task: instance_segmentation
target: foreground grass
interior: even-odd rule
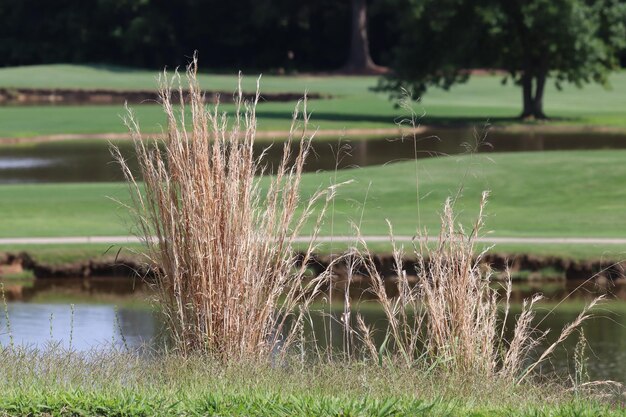
[[[619,406],[601,402],[588,396],[579,396],[555,386],[513,386],[491,381],[462,381],[416,370],[408,370],[391,366],[380,367],[364,363],[341,363],[296,365],[275,368],[260,364],[218,365],[203,357],[184,358],[174,355],[147,357],[115,352],[69,353],[54,349],[43,351],[14,351],[6,348],[0,353],[2,373],[7,377],[0,380],[0,413],[4,415],[66,415],[81,416],[104,415],[137,416],[186,415],[254,416],[439,416],[443,415],[506,416],[530,415],[543,416],[621,416],[626,414]]]
[[[332,94],[331,99],[311,100],[309,110],[313,113],[312,124],[321,129],[352,129],[393,128],[395,119],[401,115],[386,95],[371,92],[369,88],[376,85],[376,77],[309,76],[305,77],[265,76],[262,80],[262,91],[269,93],[279,92]],[[488,122],[498,125],[520,125],[515,118],[520,112],[521,93],[516,86],[502,86],[498,76],[476,76],[466,84],[457,86],[448,91],[435,90],[428,92],[416,109],[418,114],[424,113],[423,124],[473,124],[482,125]],[[23,137],[66,133],[81,134],[126,132],[117,115],[123,113],[122,106],[28,106],[24,107],[5,107],[0,115],[0,137]],[[155,89],[157,71],[140,71],[127,69],[63,65],[0,68],[0,87],[41,88],[64,88]],[[611,76],[612,90],[593,85],[580,89],[570,86],[559,92],[551,84],[547,87],[545,105],[547,114],[554,118],[549,124],[554,126],[571,125],[610,126],[626,130],[626,118],[623,110],[626,106],[626,71]],[[274,103],[261,101],[257,109],[260,130],[288,130],[294,103]],[[165,121],[159,105],[135,105],[144,132],[156,132]],[[236,86],[235,75],[201,75],[200,81],[203,88],[222,91],[234,91]],[[255,77],[244,82],[244,89],[251,91],[254,87]]]

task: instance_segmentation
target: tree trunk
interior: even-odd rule
[[[542,71],[536,78],[536,87],[534,96],[533,101],[533,116],[537,119],[547,119],[543,111],[543,100],[544,90],[546,78],[546,73]]]
[[[382,73],[386,71],[386,68],[378,66],[374,63],[370,55],[367,26],[367,7],[366,0],[351,0],[352,17],[351,22],[351,39],[349,57],[343,69],[348,72],[357,73]]]
[[[525,72],[522,78],[522,84],[523,106],[523,110],[520,118],[525,119],[529,118],[533,116],[533,106],[532,81],[532,77]]]
[[[543,110],[543,98],[547,74],[543,71],[537,75],[533,75],[526,72],[522,75],[522,79],[523,111],[519,118],[526,119],[533,119],[542,120],[547,118]]]

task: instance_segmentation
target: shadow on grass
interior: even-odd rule
[[[421,122],[428,125],[457,127],[474,126],[484,124],[499,125],[510,124],[541,125],[547,122],[572,122],[578,120],[575,118],[569,118],[559,117],[549,118],[546,120],[524,120],[517,116],[498,116],[494,117],[486,116],[430,116],[426,115],[421,120]]]
[[[557,117],[546,120],[533,121],[523,120],[515,116],[498,117],[480,116],[430,116],[426,115],[417,119],[418,124],[438,127],[453,128],[462,128],[491,125],[504,125],[511,124],[534,125],[539,125],[556,122],[569,123],[579,120],[578,118]],[[407,117],[402,115],[395,117],[391,117],[387,115],[382,115],[347,113],[319,112],[314,111],[312,115],[312,120],[316,121],[351,122],[393,124],[401,121]],[[258,110],[257,115],[260,119],[287,120],[291,120],[292,115],[290,112],[268,111]]]
[[[84,67],[98,70],[111,72],[116,73],[142,73],[146,71],[151,71],[151,69],[143,68],[136,68],[117,65],[107,64],[85,64]]]

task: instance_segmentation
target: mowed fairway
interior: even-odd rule
[[[378,82],[374,77],[313,76],[264,76],[261,80],[261,91],[266,93],[287,92],[302,94],[306,91],[332,96],[332,98],[310,100],[309,110],[312,114],[312,126],[324,130],[394,128],[396,121],[406,113],[395,107],[386,94],[370,91]],[[468,83],[456,86],[449,91],[429,90],[414,108],[424,124],[450,124],[466,123],[482,125],[488,123],[508,125],[519,123],[514,119],[521,111],[521,90],[510,84],[502,86],[500,76],[494,75],[474,76]],[[125,112],[122,105],[84,106],[38,106],[4,107],[0,113],[0,137],[28,137],[53,134],[118,133],[126,131],[119,117]],[[0,68],[0,88],[57,88],[80,89],[155,90],[158,71],[143,71],[118,68],[64,65]],[[626,129],[626,71],[611,75],[611,89],[607,90],[597,85],[589,85],[581,89],[567,85],[563,91],[557,91],[551,83],[547,88],[545,102],[547,114],[554,118],[548,125],[585,125]],[[267,102],[262,98],[258,108],[259,130],[288,130],[295,102]],[[145,132],[156,132],[164,122],[160,106],[153,104],[133,105]],[[212,91],[233,92],[236,87],[236,76],[207,74],[200,77],[202,87]],[[254,91],[256,74],[244,80],[245,91]],[[232,106],[224,105],[223,110],[232,110]]]
[[[468,226],[477,212],[481,191],[490,190],[491,196],[487,209],[486,230],[493,230],[492,236],[535,237],[626,237],[626,188],[623,183],[626,176],[626,151],[573,151],[569,152],[518,153],[435,158],[419,161],[420,205],[418,214],[416,199],[415,162],[406,162],[377,167],[339,171],[336,181],[354,180],[351,184],[341,187],[334,205],[334,210],[324,223],[323,234],[339,236],[352,233],[350,222],[361,223],[361,232],[366,235],[379,235],[388,233],[385,219],[390,219],[397,235],[412,235],[419,223],[436,235],[440,209],[446,198],[457,194],[461,188],[462,195],[457,204],[458,219]],[[127,235],[132,232],[132,222],[126,210],[108,197],[128,202],[127,188],[124,183],[85,184],[5,185],[0,187],[0,237]],[[303,194],[310,195],[318,188],[333,184],[334,173],[306,174],[303,184]]]

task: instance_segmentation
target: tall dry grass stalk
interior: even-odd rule
[[[493,373],[496,366],[496,357],[498,330],[498,305],[497,292],[490,287],[490,274],[480,270],[479,265],[475,260],[474,240],[482,226],[484,209],[488,194],[483,193],[478,216],[472,231],[468,234],[456,227],[450,199],[445,203],[442,218],[442,226],[437,247],[433,250],[428,250],[422,242],[420,252],[418,278],[427,318],[427,351],[432,355],[446,362],[450,368],[466,373]],[[428,259],[424,258],[423,253],[428,254]]]
[[[157,297],[176,348],[184,354],[201,351],[221,360],[267,358],[285,351],[304,338],[304,323],[313,300],[329,284],[334,265],[348,259],[349,268],[343,317],[344,358],[352,359],[355,338],[360,339],[366,352],[379,361],[398,358],[409,367],[418,365],[450,372],[457,376],[500,377],[510,381],[523,382],[588,316],[589,305],[572,324],[566,326],[555,343],[536,355],[546,335],[533,329],[534,307],[540,296],[527,301],[510,332],[504,332],[509,319],[510,279],[506,282],[504,298],[493,286],[490,272],[479,267],[484,252],[476,255],[475,243],[483,225],[483,211],[489,194],[483,195],[477,220],[468,234],[455,222],[452,199],[446,202],[441,218],[442,226],[436,247],[428,247],[426,236],[418,236],[413,252],[418,259],[416,272],[403,269],[404,250],[393,242],[398,295],[391,298],[364,239],[357,233],[357,248],[349,255],[337,257],[326,271],[314,279],[305,279],[307,265],[311,259],[319,227],[337,186],[320,191],[304,202],[299,195],[303,169],[313,138],[307,134],[306,100],[296,106],[290,133],[283,149],[283,158],[274,176],[269,177],[265,192],[260,188],[258,176],[263,172],[263,157],[255,158],[252,150],[255,141],[258,92],[251,102],[245,101],[239,84],[233,121],[216,106],[208,109],[196,79],[197,59],[187,69],[188,93],[184,95],[180,76],[162,77],[160,95],[168,124],[160,138],[149,143],[142,139],[138,123],[130,112],[126,121],[133,138],[144,185],[138,182],[118,150],[113,150],[130,184],[140,235],[144,237],[152,261],[161,267],[156,281]],[[352,273],[365,270],[389,323],[382,344],[375,344],[372,330],[358,314],[353,326],[349,292]],[[310,219],[315,225],[306,254],[295,256],[294,241]],[[172,86],[179,87],[179,109],[172,103]],[[412,285],[407,274],[417,274],[417,285]],[[315,206],[321,208],[313,220]],[[504,304],[504,317],[498,310]]]
[[[322,206],[316,220],[318,225],[334,192],[334,188],[322,190],[304,202],[299,195],[301,177],[312,139],[306,129],[308,119],[305,100],[297,104],[281,163],[264,191],[260,188],[258,176],[262,173],[263,157],[256,158],[253,153],[257,123],[255,109],[260,93],[250,102],[244,100],[240,82],[235,98],[236,110],[231,120],[215,106],[207,107],[196,78],[197,60],[195,56],[187,71],[187,92],[183,93],[183,85],[179,75],[160,77],[160,97],[167,120],[167,128],[159,138],[148,143],[142,139],[138,123],[130,110],[126,122],[131,132],[144,184],[139,183],[117,149],[113,151],[130,185],[139,232],[145,240],[151,260],[161,268],[156,281],[158,300],[175,345],[183,353],[202,351],[223,360],[267,356],[280,349],[284,351],[295,342],[308,304],[320,289],[324,275],[306,283],[303,279],[317,233],[313,232],[304,259],[297,259],[293,249],[294,239],[308,220],[315,222],[313,206]],[[172,103],[173,87],[180,89],[180,102]]]
[[[372,333],[361,317],[357,316],[357,322],[365,348],[380,361],[382,353],[388,352],[387,357],[393,359],[394,354],[407,366],[424,365],[430,369],[438,369],[462,378],[475,377],[495,377],[518,384],[528,378],[539,365],[548,359],[558,345],[562,342],[589,317],[589,311],[601,298],[596,299],[585,308],[576,319],[562,330],[557,340],[542,351],[537,351],[544,342],[548,331],[540,332],[534,327],[535,305],[542,297],[538,295],[525,302],[510,331],[506,333],[506,327],[509,323],[510,299],[512,284],[509,274],[500,293],[492,278],[491,271],[480,267],[485,251],[477,253],[475,244],[483,225],[483,213],[489,194],[485,192],[482,196],[479,213],[469,234],[455,221],[452,199],[446,200],[441,218],[441,230],[435,247],[428,246],[426,235],[417,236],[413,250],[417,260],[417,271],[405,271],[403,265],[404,251],[392,239],[397,277],[398,297],[390,298],[386,292],[384,279],[377,270],[366,242],[360,237],[356,251],[372,281],[372,291],[381,304],[389,325],[383,346],[376,346]],[[417,285],[410,285],[407,273],[417,275]],[[389,224],[391,237],[393,232]]]

